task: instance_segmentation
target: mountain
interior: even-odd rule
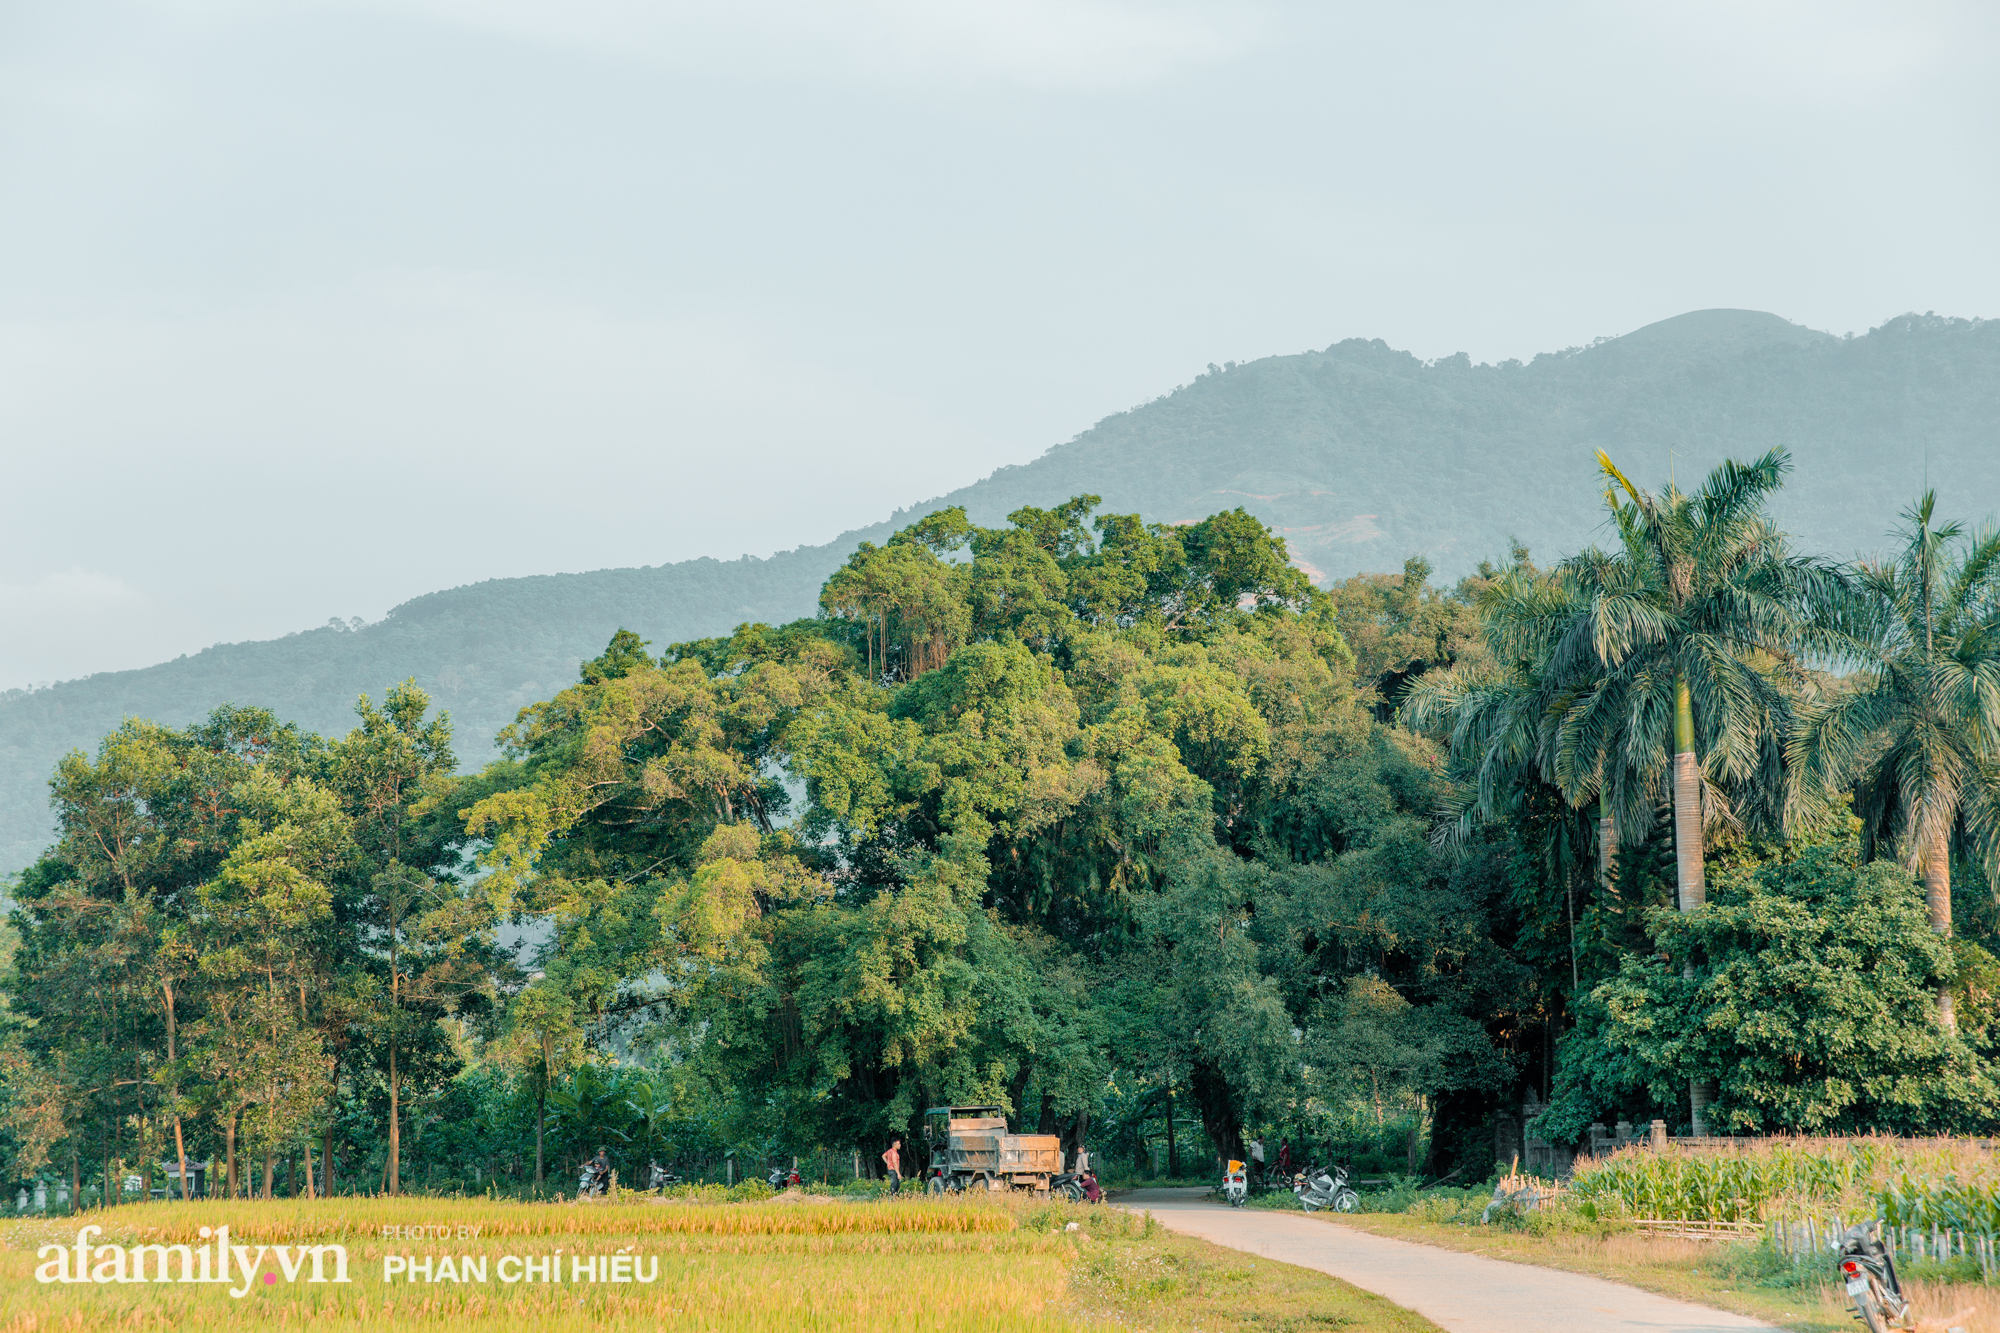
[[[345,731],[355,696],[412,675],[455,715],[461,757],[474,763],[519,708],[558,689],[622,625],[659,644],[725,632],[744,620],[782,621],[813,613],[820,582],[856,547],[943,505],[964,504],[975,521],[997,524],[1012,509],[1095,492],[1110,509],[1178,522],[1240,505],[1284,533],[1298,562],[1318,580],[1399,567],[1409,553],[1424,553],[1446,578],[1503,553],[1512,537],[1549,556],[1602,539],[1594,449],[1605,448],[1635,480],[1697,479],[1718,460],[1789,447],[1798,465],[1776,514],[1809,547],[1845,554],[1881,544],[1898,511],[1931,477],[1947,512],[1984,518],[2000,495],[2000,322],[1904,315],[1858,338],[1836,338],[1754,310],[1706,310],[1662,321],[1613,340],[1496,365],[1474,364],[1463,354],[1427,363],[1372,339],[1217,368],[1153,401],[1109,418],[1039,458],[829,543],[773,556],[491,581],[418,597],[364,628],[334,625],[269,641],[222,645],[164,664],[0,695],[0,872],[25,866],[50,838],[44,781],[59,755],[94,741],[129,714],[184,724],[224,701],[262,704],[319,731]]]

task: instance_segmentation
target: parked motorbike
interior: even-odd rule
[[[1890,1326],[1904,1319],[1908,1309],[1908,1303],[1901,1291],[1892,1256],[1877,1235],[1879,1223],[1872,1221],[1848,1228],[1839,1241],[1839,1265],[1846,1292],[1856,1309],[1857,1316],[1871,1333],[1886,1333]]]
[[[1248,1180],[1244,1162],[1232,1159],[1228,1162],[1222,1185],[1223,1198],[1233,1207],[1242,1207],[1248,1200]]]
[[[1292,1187],[1305,1211],[1310,1212],[1329,1207],[1339,1212],[1355,1212],[1359,1204],[1358,1193],[1347,1184],[1348,1174],[1346,1166],[1336,1166],[1331,1174],[1323,1168],[1310,1167],[1295,1174]]]
[[[592,1164],[586,1163],[582,1168],[578,1183],[577,1192],[579,1198],[607,1195],[609,1186],[610,1172],[597,1170]]]
[[[648,1189],[656,1191],[679,1186],[682,1182],[678,1176],[669,1172],[657,1163],[652,1163],[649,1168]]]
[[[772,1170],[767,1177],[767,1183],[774,1192],[781,1192],[789,1188],[802,1185],[802,1178],[796,1166],[788,1167],[780,1166]]]

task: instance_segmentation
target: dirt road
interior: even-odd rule
[[[1164,1226],[1232,1248],[1327,1273],[1426,1316],[1450,1333],[1720,1333],[1776,1327],[1750,1318],[1684,1302],[1604,1279],[1515,1263],[1379,1236],[1302,1214],[1227,1207],[1204,1198],[1204,1190],[1139,1190],[1119,1195],[1114,1204],[1152,1212]]]

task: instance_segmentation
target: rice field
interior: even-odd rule
[[[262,1328],[471,1330],[679,1329],[798,1333],[856,1329],[1022,1332],[1123,1328],[1230,1330],[1323,1324],[1436,1333],[1427,1322],[1331,1279],[1172,1236],[1145,1218],[1110,1209],[986,1199],[859,1202],[796,1193],[757,1203],[687,1203],[635,1197],[585,1204],[401,1198],[147,1203],[81,1214],[0,1222],[0,1333],[93,1328],[219,1330]],[[78,1228],[94,1226],[83,1255],[78,1263]]]
[[[922,1200],[864,1205],[800,1202],[681,1206],[640,1201],[562,1205],[464,1200],[340,1199],[148,1204],[0,1227],[0,1330],[20,1330],[106,1324],[143,1328],[225,1329],[313,1324],[316,1328],[532,1329],[576,1326],[731,1330],[873,1328],[1040,1330],[1068,1327],[1058,1308],[1077,1241],[1019,1227],[1003,1208]],[[184,1246],[211,1282],[148,1281],[37,1282],[37,1249],[56,1244],[74,1253],[78,1226],[102,1225],[93,1247]],[[323,1280],[316,1283],[301,1250],[336,1245],[345,1258],[347,1283],[335,1281],[335,1252],[317,1252]],[[172,1249],[158,1260],[176,1279],[190,1266]],[[229,1259],[217,1248],[226,1225]]]

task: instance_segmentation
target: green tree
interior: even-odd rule
[[[361,1025],[380,1054],[389,1104],[385,1190],[400,1193],[403,1105],[406,1083],[414,1076],[427,1089],[440,1086],[456,1064],[438,1023],[447,1014],[478,1002],[490,986],[492,911],[487,898],[467,892],[456,873],[460,855],[457,825],[426,818],[436,797],[451,790],[450,773],[455,766],[448,715],[429,716],[430,698],[412,681],[390,688],[379,708],[364,694],[356,706],[360,724],[331,748],[330,774],[352,815],[360,891],[356,914],[372,964],[357,982],[363,1005]]]
[[[351,852],[351,825],[334,795],[301,776],[285,781],[262,769],[235,785],[234,798],[242,813],[237,842],[215,876],[198,887],[186,937],[202,983],[203,1014],[188,1029],[191,1062],[205,1074],[210,1099],[223,1123],[228,1179],[232,1195],[238,1185],[237,1148],[240,1125],[254,1110],[252,1144],[264,1152],[264,1195],[271,1194],[275,1156],[295,1143],[330,1091],[330,1070],[316,1009],[344,955],[331,886]]]
[[[99,1155],[110,1181],[114,1159],[141,1146],[125,1130],[160,1116],[172,1121],[177,1157],[186,1165],[185,1023],[203,1009],[198,953],[188,937],[202,886],[214,878],[243,832],[244,785],[261,772],[280,785],[310,770],[321,751],[317,741],[262,710],[223,707],[202,724],[178,730],[130,720],[104,739],[95,758],[74,752],[61,761],[50,787],[63,836],[17,883],[14,924],[21,938],[7,982],[11,1009],[33,1024],[22,1036],[24,1050],[60,1078],[22,1105],[61,1109],[63,1134],[52,1140],[53,1121],[37,1119],[32,1142]]]
[[[1860,864],[1856,841],[1802,847],[1719,873],[1711,900],[1699,914],[1656,910],[1649,927],[1674,963],[1649,954],[1627,956],[1619,973],[1596,988],[1594,1021],[1572,1033],[1571,1054],[1548,1128],[1573,1135],[1627,1084],[1644,1083],[1662,1099],[1689,1079],[1712,1082],[1719,1092],[1712,1111],[1721,1129],[1743,1133],[1931,1133],[1983,1126],[2000,1108],[2000,1089],[1963,1041],[1936,1025],[1932,997],[1954,968],[1951,950],[1926,923],[1921,893],[1907,870],[1887,862]]]
[[[1988,531],[1969,537],[1957,522],[1934,528],[1935,492],[1927,492],[1905,513],[1904,550],[1892,560],[1859,562],[1852,573],[1851,594],[1836,610],[1840,655],[1860,672],[1850,688],[1831,690],[1805,703],[1789,750],[1793,772],[1805,795],[1829,796],[1858,781],[1857,804],[1869,843],[1900,844],[1904,860],[1923,877],[1931,926],[1947,938],[1952,933],[1952,847],[1957,840],[1989,883],[2000,881],[2000,532]],[[1941,1022],[1954,1027],[1953,988],[1941,984],[1936,998]]]
[[[1704,859],[1710,834],[1730,827],[1779,825],[1784,785],[1781,750],[1790,726],[1790,700],[1803,674],[1797,654],[1814,638],[1804,612],[1832,583],[1822,564],[1792,556],[1763,507],[1791,464],[1785,451],[1774,450],[1748,465],[1726,462],[1691,496],[1671,486],[1657,496],[1637,489],[1600,453],[1600,462],[1611,483],[1605,496],[1621,541],[1617,553],[1584,552],[1561,566],[1581,610],[1557,641],[1545,670],[1555,685],[1580,687],[1562,717],[1556,764],[1558,782],[1572,800],[1594,788],[1625,797],[1620,826],[1636,829],[1665,786],[1673,805],[1680,910],[1694,912],[1705,903]],[[1708,1086],[1690,1085],[1692,1123],[1705,1133]],[[1606,769],[1625,769],[1632,778],[1607,782]]]

